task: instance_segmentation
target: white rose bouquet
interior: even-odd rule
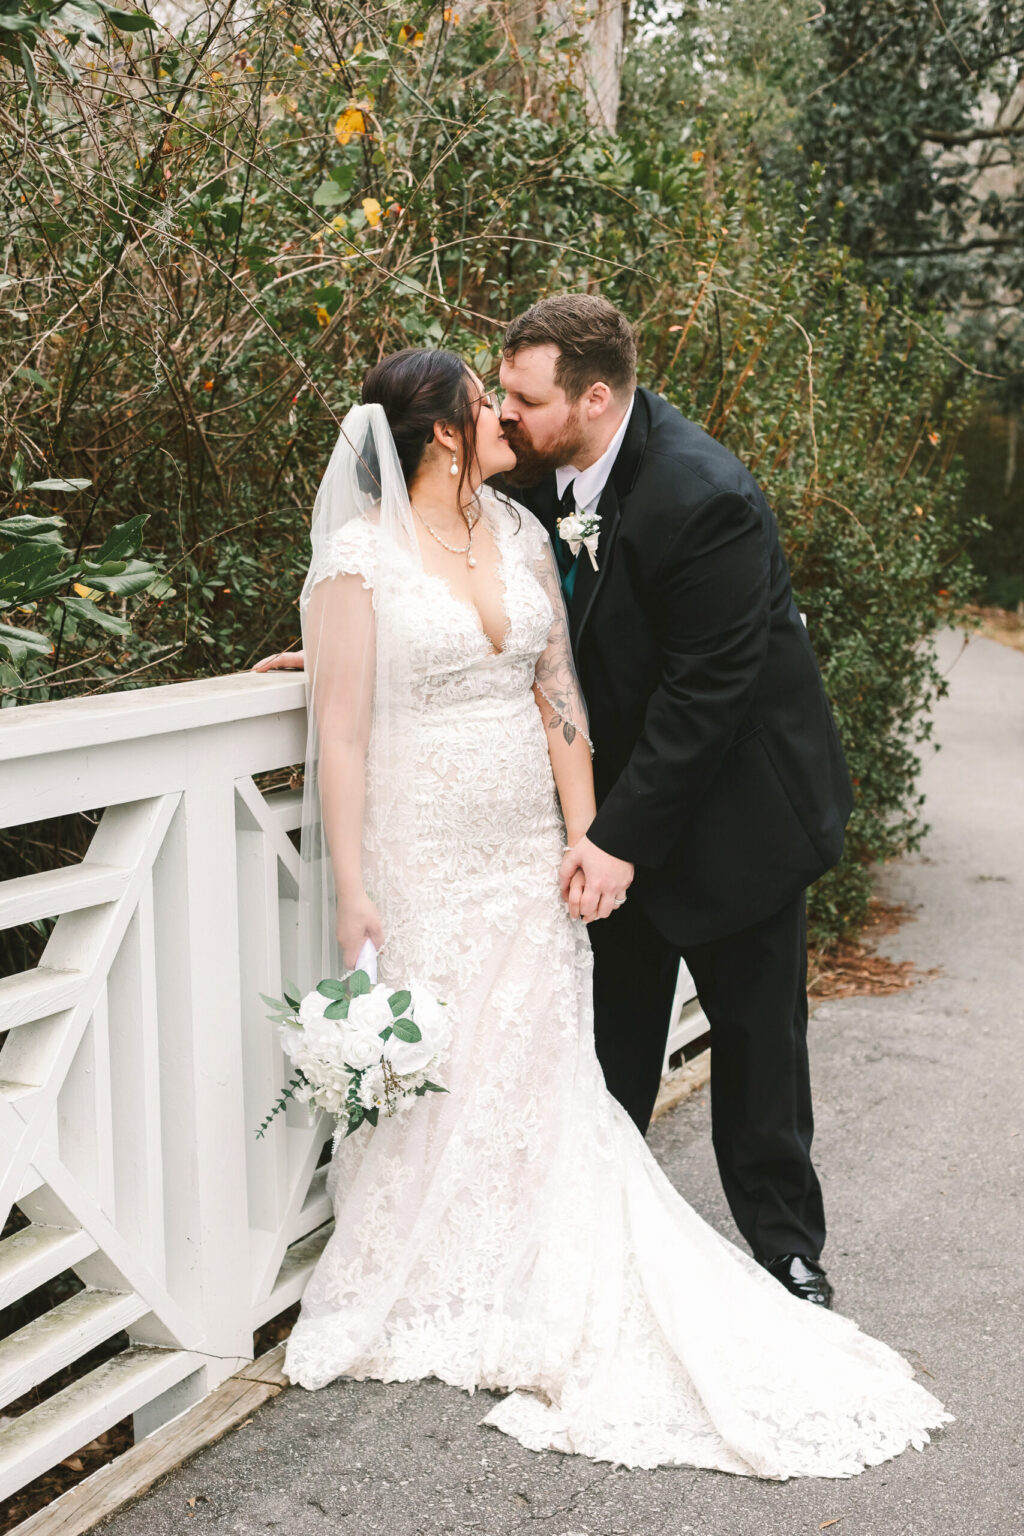
[[[414,981],[406,988],[392,992],[385,984],[374,983],[366,970],[356,969],[340,980],[326,978],[301,1000],[287,985],[282,1000],[259,994],[272,1011],[269,1016],[279,1025],[282,1046],[297,1071],[256,1133],[261,1135],[289,1098],[323,1108],[338,1118],[337,1142],[344,1121],[346,1137],[366,1121],[375,1127],[382,1112],[388,1117],[408,1109],[416,1097],[447,1090],[431,1077],[431,1070],[448,1043],[450,1029],[442,1003]]]

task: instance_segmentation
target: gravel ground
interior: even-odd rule
[[[808,1480],[777,1484],[688,1469],[631,1472],[552,1453],[537,1455],[478,1423],[493,1399],[469,1396],[434,1381],[391,1386],[339,1382],[315,1395],[293,1388],[270,1402],[246,1425],[203,1452],[102,1528],[111,1536],[158,1536],[182,1530],[315,1536],[340,1531],[407,1536],[473,1531],[504,1536],[794,1536],[829,1529],[836,1536],[957,1536],[1017,1528],[1024,1515],[1021,1318],[1024,1241],[1020,1203],[1024,1108],[1024,655],[980,639],[959,654],[959,639],[948,634],[942,645],[952,691],[935,715],[941,752],[929,756],[923,782],[933,829],[921,854],[881,872],[881,895],[908,905],[912,918],[879,946],[894,959],[910,959],[923,973],[914,988],[893,996],[829,1001],[815,1011],[811,1028],[817,1123],[816,1154],[826,1193],[831,1235],[825,1254],[840,1309],[909,1357],[957,1419],[928,1446],[848,1481]],[[734,1237],[711,1154],[706,1090],[660,1120],[651,1133],[652,1148],[681,1191],[712,1224]]]

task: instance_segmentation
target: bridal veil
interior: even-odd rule
[[[404,782],[410,771],[410,730],[419,708],[415,646],[400,612],[413,587],[442,579],[425,572],[407,487],[383,406],[373,403],[355,405],[345,417],[315,499],[311,529],[311,559],[299,600],[308,710],[300,849],[297,980],[302,992],[345,970],[336,937],[337,894],[334,870],[363,855],[360,848],[330,847],[331,795],[364,793],[363,817],[386,841],[393,872],[415,827],[403,826]],[[560,730],[587,734],[586,714],[573,665],[565,606],[550,541],[530,513],[483,485],[477,495],[478,511],[519,522],[528,543],[539,551],[532,568],[553,610],[549,643],[536,667],[536,686],[554,706]],[[339,555],[359,518],[374,528],[372,582]],[[366,761],[361,785],[341,768],[359,759]],[[410,864],[407,880],[415,887],[417,872]],[[445,606],[439,591],[439,623]]]

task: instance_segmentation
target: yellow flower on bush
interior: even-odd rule
[[[331,227],[335,230],[339,232],[343,231],[347,226],[348,220],[344,214],[338,214],[331,222]]]
[[[705,152],[701,149],[695,149],[691,154],[691,161],[696,165],[700,165],[705,157]]]
[[[328,326],[331,317],[328,310],[323,306],[318,306],[316,310],[316,316],[318,324],[322,327]]]
[[[334,130],[336,139],[341,146],[346,146],[354,137],[366,135],[367,131],[366,119],[362,110],[357,107],[348,107],[337,119]]]
[[[370,197],[362,199],[362,208],[368,224],[372,227],[377,227],[381,221],[381,208],[379,202],[375,199]]]

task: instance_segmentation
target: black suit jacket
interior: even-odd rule
[[[569,612],[575,660],[590,716],[598,810],[588,835],[598,846],[637,865],[631,896],[643,902],[656,927],[681,948],[736,932],[776,911],[838,860],[853,799],[848,772],[811,643],[796,607],[774,517],[755,479],[735,456],[662,398],[638,388],[629,425],[599,505],[601,525],[596,574],[584,551]],[[557,498],[553,474],[533,490],[513,492],[556,537]]]

